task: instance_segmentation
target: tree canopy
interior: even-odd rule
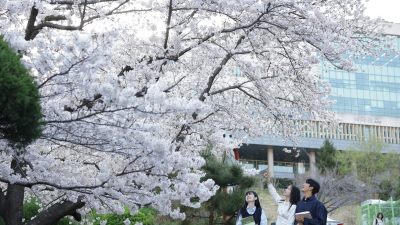
[[[363,181],[368,185],[377,185],[385,179],[393,175],[397,175],[399,170],[399,156],[389,145],[379,138],[371,135],[366,141],[360,141],[356,142],[346,150],[337,155],[337,159],[339,163],[339,172],[342,174],[347,174],[353,172],[355,172],[358,178]]]

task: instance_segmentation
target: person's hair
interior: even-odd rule
[[[259,198],[256,192],[252,191],[247,191],[249,192],[246,192],[245,196],[246,196],[250,193],[251,193],[258,199],[256,199],[254,204],[257,208],[261,208],[261,207],[260,203]],[[237,218],[238,219],[240,214],[242,213],[242,210],[246,210],[246,209],[248,205],[247,201],[245,200],[244,206],[240,208]]]
[[[382,215],[382,220],[384,218],[383,214],[379,212],[377,215],[378,220],[379,219],[379,215]]]
[[[291,185],[292,189],[291,187],[290,202],[290,206],[288,210],[289,210],[292,205],[297,205],[297,204],[300,200],[301,198],[300,189],[297,187],[293,185]]]
[[[310,185],[310,187],[313,187],[312,191],[312,195],[315,195],[316,194],[316,190],[314,186]]]
[[[292,187],[291,189],[290,198],[289,203],[290,201],[290,207],[289,205],[288,211],[289,211],[292,205],[297,205],[297,204],[300,200],[301,198],[300,189],[295,186],[291,184],[292,185],[288,185]],[[283,199],[280,201],[284,202],[285,200]]]
[[[312,195],[314,195],[319,192],[320,186],[318,182],[312,179],[308,179],[307,178],[306,183],[308,183],[310,187],[313,187],[312,191]]]

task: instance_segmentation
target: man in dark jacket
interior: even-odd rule
[[[306,212],[304,211],[309,211],[313,219],[307,219],[302,216],[298,215],[295,218],[295,225],[326,225],[327,219],[327,211],[324,205],[314,195],[319,192],[320,186],[318,182],[312,179],[307,179],[303,186],[301,190],[304,193],[305,197],[298,202],[295,213]]]

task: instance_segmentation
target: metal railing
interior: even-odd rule
[[[386,225],[400,225],[400,200],[394,201],[391,197],[388,201],[384,201],[380,200],[376,203],[372,204],[371,203],[363,205],[364,206],[358,206],[358,221],[359,225],[371,225],[376,217],[378,213],[382,213],[384,217],[383,218],[384,221]]]

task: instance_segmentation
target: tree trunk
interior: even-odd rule
[[[5,196],[1,188],[0,189],[0,217],[5,218],[5,205],[6,201]]]
[[[7,225],[22,225],[23,212],[24,194],[24,189],[25,187],[13,184],[8,184],[6,195],[0,190],[0,215],[4,220]],[[82,202],[83,196],[80,196],[77,202],[65,201],[64,202],[55,204],[40,213],[31,221],[26,224],[31,225],[52,225],[56,223],[65,216],[69,215],[73,216],[76,221],[81,221],[81,216],[76,210],[83,207],[86,202]],[[17,162],[14,158],[11,163],[11,167],[14,171],[15,174],[20,174],[25,178],[25,172],[21,169],[28,164],[22,161],[23,162]]]
[[[9,184],[7,190],[6,200],[5,215],[5,223],[8,225],[22,225],[23,210],[24,192],[24,187],[22,186]]]
[[[81,221],[81,216],[76,210],[83,207],[85,204],[85,202],[82,202],[83,196],[79,197],[77,202],[74,203],[70,201],[67,201],[60,203],[55,204],[40,213],[32,220],[25,225],[52,225],[56,223],[64,217],[68,215],[69,215],[73,216],[76,221]]]
[[[209,225],[213,225],[214,215],[215,206],[215,202],[212,202],[211,209],[210,210]]]
[[[13,184],[8,184],[7,191],[7,193],[4,199],[5,199],[5,203],[4,218],[6,224],[9,225],[22,225],[23,210],[24,192],[24,187],[22,186],[17,185]],[[14,171],[15,174],[21,174],[23,178],[24,176],[24,172],[23,174],[22,167],[24,166],[23,163],[18,163],[14,158],[11,163],[11,167]]]

